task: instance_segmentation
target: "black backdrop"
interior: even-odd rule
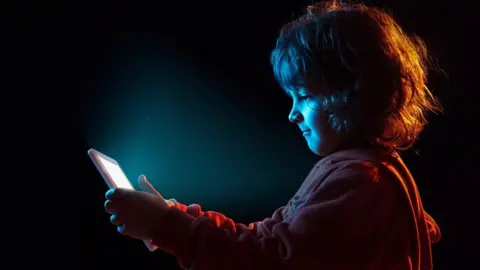
[[[278,28],[308,2],[290,1],[280,4],[276,1],[213,3],[186,3],[134,1],[65,2],[45,1],[40,2],[16,1],[6,5],[3,27],[5,31],[5,83],[3,95],[6,129],[5,149],[11,149],[8,156],[15,157],[6,170],[8,187],[19,193],[14,203],[5,203],[5,209],[15,204],[11,221],[19,236],[27,239],[13,246],[14,253],[24,257],[19,263],[31,262],[63,265],[66,269],[78,267],[88,269],[134,265],[138,268],[175,269],[174,259],[162,253],[152,255],[140,244],[118,236],[110,225],[102,207],[105,185],[99,180],[96,185],[78,184],[86,179],[99,178],[85,154],[89,146],[82,130],[91,119],[92,100],[107,95],[102,89],[102,83],[112,70],[111,53],[116,47],[116,41],[143,38],[151,51],[162,42],[174,46],[184,59],[194,59],[198,69],[204,69],[232,87],[204,94],[242,104],[236,109],[251,113],[250,120],[267,121],[272,129],[294,136],[291,126],[284,129],[289,102],[281,94],[271,75],[268,58]],[[468,35],[475,27],[474,4],[409,1],[373,1],[374,4],[389,8],[406,28],[422,36],[446,74],[432,73],[431,87],[440,97],[446,109],[444,115],[432,117],[431,124],[417,146],[421,154],[406,153],[405,158],[418,180],[425,206],[440,224],[444,237],[442,242],[434,246],[435,269],[465,269],[478,249],[474,231],[477,227],[475,193],[477,176],[474,169],[478,148],[475,140],[477,91],[475,83],[475,38]],[[252,212],[249,207],[217,207],[243,223],[261,219],[283,201],[273,198]],[[18,158],[27,158],[31,169],[19,166]],[[296,175],[300,177],[304,175],[307,164]],[[276,170],[272,164],[264,170]],[[251,198],[260,204],[263,198]],[[303,152],[307,160],[315,160]]]

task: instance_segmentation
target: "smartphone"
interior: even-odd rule
[[[121,188],[134,190],[135,189],[127,177],[117,161],[110,157],[92,148],[88,150],[88,154],[92,161],[110,189],[115,188]],[[152,241],[144,240],[144,242],[148,249],[153,252],[158,248],[150,242]]]

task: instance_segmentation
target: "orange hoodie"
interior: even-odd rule
[[[398,154],[375,149],[352,149],[337,152],[325,157],[316,164],[300,188],[288,204],[277,209],[271,217],[249,225],[237,224],[220,213],[210,211],[204,213],[198,204],[188,206],[178,203],[171,207],[163,219],[153,240],[154,244],[177,257],[181,267],[186,269],[207,270],[247,270],[251,269],[276,270],[310,270],[315,269],[334,270],[432,270],[431,244],[440,240],[440,231],[434,220],[424,211],[417,187],[412,176]]]

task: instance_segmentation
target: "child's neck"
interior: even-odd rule
[[[377,143],[373,140],[362,138],[357,137],[355,138],[351,137],[351,138],[346,140],[339,146],[335,152],[344,150],[353,149],[363,148],[366,149],[379,149],[384,148],[383,146]]]

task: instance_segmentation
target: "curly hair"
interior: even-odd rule
[[[276,80],[284,90],[308,88],[308,83],[313,81],[321,85],[315,95],[321,97],[322,108],[327,112],[337,131],[355,131],[375,142],[396,150],[406,150],[412,146],[427,123],[426,115],[429,111],[437,113],[442,110],[440,103],[427,87],[427,70],[428,58],[426,46],[421,39],[413,35],[408,35],[388,13],[376,7],[369,7],[362,3],[351,4],[335,1],[329,1],[309,6],[303,16],[283,26],[281,30],[270,58]]]

